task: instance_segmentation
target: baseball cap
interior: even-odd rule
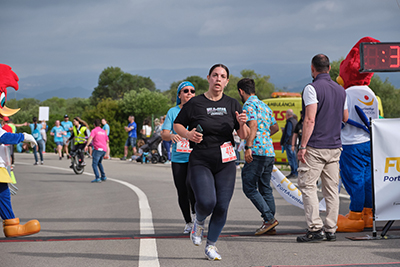
[[[64,118],[68,118],[68,115],[66,114],[65,113]]]
[[[4,118],[3,116],[3,120],[6,122],[10,121],[9,120],[9,118],[5,116]]]

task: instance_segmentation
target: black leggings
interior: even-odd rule
[[[171,166],[172,168],[174,183],[177,190],[178,198],[178,203],[186,223],[190,223],[192,220],[190,211],[194,212],[195,199],[193,191],[190,184],[190,174],[188,171],[188,163],[176,163],[172,162]]]
[[[217,163],[215,168],[208,168],[202,165],[190,166],[192,188],[194,192],[196,200],[195,211],[196,209],[196,217],[198,221],[204,221],[208,215],[212,214],[210,220],[208,230],[208,235],[207,239],[213,242],[216,242],[225,224],[229,205],[234,191],[236,176],[236,170],[235,161],[227,163]]]

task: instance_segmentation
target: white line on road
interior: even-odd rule
[[[120,180],[112,178],[107,178],[107,180],[119,183],[126,186],[135,192],[138,197],[139,201],[140,217],[140,234],[146,235],[155,233],[153,224],[152,213],[146,194],[139,188],[127,182]],[[148,239],[144,238],[140,240],[139,260],[138,265],[140,267],[158,267],[160,266],[158,258],[156,239],[152,238]],[[64,168],[52,166],[44,165],[46,166],[39,166],[49,168],[65,171],[72,172],[72,170]],[[82,173],[89,176],[95,176],[91,173],[86,172]],[[16,163],[19,164],[29,165],[31,164],[25,163]]]

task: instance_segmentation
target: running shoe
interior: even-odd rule
[[[208,245],[205,249],[205,255],[207,259],[211,261],[220,260],[222,259],[216,247],[217,246]]]
[[[195,222],[193,225],[193,227],[190,236],[191,241],[192,239],[193,244],[197,246],[201,245],[202,241],[203,234],[204,228],[204,227],[200,225]]]
[[[107,177],[101,177],[101,181],[106,181],[107,179]]]
[[[193,223],[191,222],[189,223],[188,223],[185,225],[183,233],[185,234],[190,233],[193,227]]]
[[[97,178],[93,180],[92,179],[91,183],[101,183],[101,179],[99,178]]]

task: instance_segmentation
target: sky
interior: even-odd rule
[[[268,1],[264,0],[203,0],[199,1],[177,0],[106,0],[70,0],[66,1],[52,0],[0,0],[0,62],[11,66],[21,79],[25,77],[56,74],[99,72],[110,66],[119,67],[126,72],[132,72],[156,69],[165,70],[179,70],[189,68],[204,69],[204,79],[211,65],[221,62],[229,67],[239,68],[255,64],[268,64],[275,65],[285,71],[285,66],[292,66],[308,64],[316,53],[325,53],[332,61],[344,57],[358,40],[365,36],[370,36],[385,42],[400,42],[400,0],[337,0],[333,1],[291,0]]]

